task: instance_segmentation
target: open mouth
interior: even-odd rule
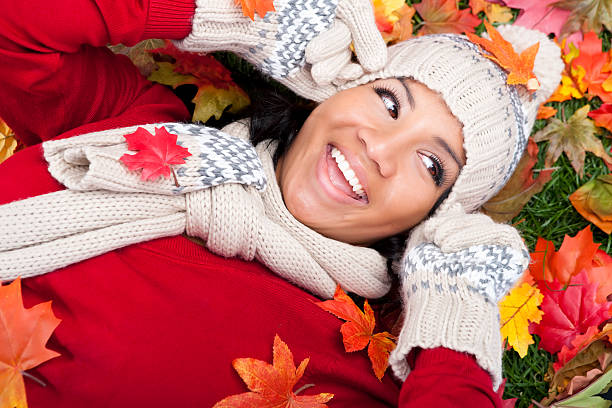
[[[364,203],[368,203],[368,198],[366,193],[356,174],[343,154],[335,147],[329,144],[327,148],[328,170],[330,180],[334,186],[350,197]]]

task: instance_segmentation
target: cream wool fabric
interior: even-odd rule
[[[182,233],[201,238],[212,252],[224,256],[260,261],[282,277],[324,298],[332,297],[337,284],[364,297],[380,297],[388,291],[390,284],[385,259],[372,249],[350,245],[324,237],[296,221],[285,207],[275,177],[271,154],[275,146],[262,143],[256,149],[268,182],[267,188],[262,192],[234,181],[208,188],[195,188],[199,181],[181,169],[199,168],[198,144],[194,129],[206,132],[212,129],[195,125],[157,124],[104,131],[43,144],[50,171],[57,180],[73,189],[56,192],[0,206],[0,281],[38,275],[131,244]],[[118,160],[127,150],[123,137],[141,127],[153,132],[154,127],[165,126],[182,130],[177,141],[192,152],[185,165],[174,166],[182,189],[178,191],[171,180],[161,179],[155,182],[142,182],[138,172],[130,172]],[[244,124],[237,123],[224,128],[229,133],[246,138],[249,132]]]
[[[364,72],[362,67],[367,71],[376,71],[383,67],[387,58],[387,48],[376,27],[372,6],[369,0],[274,0],[275,11],[267,13],[263,18],[256,14],[253,21],[245,16],[235,0],[196,0],[196,9],[192,23],[192,31],[187,37],[175,43],[180,50],[202,53],[222,50],[234,52],[257,66],[260,70],[308,98],[324,99],[324,95],[335,92],[330,82],[337,77],[355,79]],[[361,64],[351,63],[351,43]]]

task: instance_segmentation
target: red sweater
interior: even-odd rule
[[[48,385],[44,388],[25,378],[29,407],[209,407],[226,396],[248,391],[230,364],[236,357],[252,357],[271,362],[273,338],[276,333],[287,343],[297,361],[311,357],[304,376],[298,385],[314,383],[303,395],[325,392],[335,393],[329,407],[500,407],[499,397],[491,390],[491,380],[470,355],[442,348],[421,351],[416,357],[413,371],[403,385],[393,379],[389,371],[380,383],[373,374],[365,352],[345,353],[339,329],[342,322],[313,303],[317,298],[277,276],[258,263],[218,257],[180,235],[131,246],[22,282],[26,307],[52,299],[54,312],[62,320],[47,346],[62,354],[30,371]],[[0,165],[0,204],[62,189],[47,173],[39,142],[105,129],[155,122],[189,120],[187,109],[171,91],[142,77],[126,57],[115,55],[103,46],[110,43],[133,44],[145,38],[181,38],[189,33],[194,0],[70,0],[61,2],[5,0],[0,15],[0,86],[1,92],[0,116],[13,128],[22,142],[30,146]]]

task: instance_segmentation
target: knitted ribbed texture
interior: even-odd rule
[[[291,216],[284,206],[276,180],[270,152],[261,144],[257,150],[262,162],[245,163],[244,158],[250,156],[251,146],[220,131],[197,126],[167,123],[141,126],[150,131],[156,126],[164,126],[170,130],[182,130],[178,139],[179,143],[199,151],[186,159],[186,164],[175,166],[181,188],[176,188],[171,181],[163,179],[153,182],[141,182],[138,172],[129,172],[118,159],[128,151],[122,135],[132,133],[136,127],[99,132],[58,141],[47,142],[43,145],[52,175],[67,186],[85,191],[65,190],[0,206],[0,280],[39,275],[120,247],[160,237],[185,233],[201,238],[212,252],[228,257],[240,257],[247,260],[258,259],[276,273],[322,297],[332,297],[338,283],[348,290],[366,297],[380,297],[388,291],[390,285],[385,259],[374,250],[334,241],[306,228]],[[242,159],[232,164],[231,160],[220,160],[219,152],[236,151]],[[256,188],[263,188],[258,174],[262,163],[269,187],[261,194]],[[203,139],[223,144],[223,148],[203,154],[206,143]],[[245,126],[238,125],[226,128],[244,138],[249,137]],[[222,169],[222,175],[205,171],[210,167]],[[207,183],[216,183],[215,187],[207,187]]]
[[[410,372],[406,357],[413,347],[429,348],[442,347],[474,355],[479,365],[490,373],[493,381],[493,387],[497,389],[501,381],[501,368],[502,346],[499,325],[499,316],[497,305],[486,301],[483,297],[473,295],[463,280],[439,274],[437,275],[427,270],[420,270],[405,278],[402,283],[409,293],[405,298],[403,311],[405,316],[402,330],[396,347],[390,356],[389,361],[395,375],[404,381]],[[434,289],[436,285],[441,289]]]

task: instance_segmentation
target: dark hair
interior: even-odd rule
[[[279,143],[273,155],[273,161],[275,165],[278,161],[287,151],[309,115],[316,106],[313,102],[281,94],[278,90],[262,90],[253,98],[249,113],[250,117],[250,140],[253,145],[268,141],[275,141]],[[385,238],[373,243],[370,247],[376,250],[383,256],[387,258],[389,267],[401,257],[409,231],[404,232]],[[450,191],[450,186],[438,199],[427,216],[431,216],[442,202],[446,199]]]

